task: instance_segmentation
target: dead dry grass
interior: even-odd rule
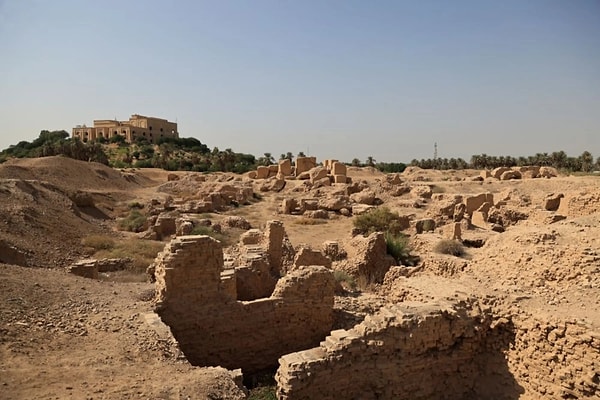
[[[163,242],[146,240],[132,238],[123,240],[116,241],[113,237],[106,235],[91,235],[82,239],[82,245],[89,249],[92,257],[97,259],[106,258],[130,258],[133,260],[131,270],[124,271],[122,275],[126,275],[126,272],[134,275],[145,274],[146,269],[153,261],[159,252],[163,249],[165,244]]]

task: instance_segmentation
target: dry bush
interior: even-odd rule
[[[456,256],[457,257],[461,257],[465,254],[465,250],[463,244],[456,240],[447,239],[443,239],[438,242],[434,247],[434,251],[438,253]]]
[[[191,230],[191,235],[204,235],[209,236],[223,243],[227,240],[227,238],[224,234],[216,232],[209,226],[197,225],[199,226],[194,227],[192,231]]]
[[[374,285],[375,280],[371,276],[364,274],[360,274],[357,278],[357,287],[362,291],[371,291],[375,290],[375,283]]]
[[[127,216],[118,222],[119,229],[127,231],[135,232],[139,232],[143,231],[146,226],[147,219],[146,216],[141,213],[137,208],[133,208]]]
[[[315,219],[311,218],[301,217],[302,218],[298,218],[293,221],[294,224],[303,225],[315,225],[326,224],[327,222],[326,220],[322,219]]]
[[[345,288],[354,291],[357,287],[357,283],[355,278],[351,275],[345,271],[340,270],[336,270],[333,272],[334,278],[335,280]]]
[[[229,228],[225,229],[221,232],[216,232],[209,226],[198,225],[192,230],[191,235],[204,235],[209,236],[219,241],[225,247],[230,246],[238,242],[240,237],[246,230],[238,228]]]
[[[93,249],[95,251],[112,249],[115,245],[115,241],[112,237],[105,235],[91,235],[82,239],[81,242],[82,246]]]
[[[113,248],[101,250],[94,254],[94,258],[130,258],[133,260],[131,270],[128,272],[136,274],[145,274],[146,268],[153,262],[157,255],[164,247],[164,243],[162,242],[138,239],[129,239],[117,243]]]

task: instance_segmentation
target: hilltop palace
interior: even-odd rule
[[[86,125],[78,125],[72,129],[72,137],[76,137],[84,141],[95,140],[101,137],[109,139],[117,135],[125,137],[126,142],[130,143],[139,137],[145,137],[149,142],[156,143],[161,138],[166,137],[179,138],[177,123],[170,122],[164,119],[133,114],[128,121],[106,120],[93,120],[94,127],[86,127]]]

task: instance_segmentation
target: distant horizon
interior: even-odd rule
[[[461,159],[470,164],[472,156],[478,156],[485,155],[489,157],[511,157],[515,159],[522,157],[528,158],[538,155],[545,155],[549,156],[553,153],[564,151],[560,149],[556,149],[548,152],[537,152],[530,154],[521,154],[517,155],[511,154],[492,154],[484,153],[472,154],[467,157],[451,156],[441,156],[438,154],[437,159]],[[408,166],[415,158],[417,161],[426,160],[435,160],[432,153],[431,157],[412,158],[409,160],[395,160],[391,161],[385,160],[379,160],[373,157],[375,163],[386,163],[390,164],[397,163],[401,163]],[[329,157],[321,158],[317,157],[317,163],[327,159],[335,159],[346,164],[350,164],[354,158],[358,158],[362,164],[367,164],[366,160],[369,156],[362,159],[358,157],[354,157],[351,159],[338,159]],[[277,163],[280,157],[288,152],[274,153],[264,152],[259,154],[248,153],[244,153],[253,155],[257,159],[266,153],[270,153]],[[199,138],[191,136],[185,136],[179,135],[179,138],[193,138],[198,140],[203,144],[208,146],[211,150],[216,147],[220,150],[225,150],[228,148],[222,148],[218,146],[213,146],[204,142]],[[590,150],[584,150],[580,153],[576,154],[572,154],[565,152],[566,156],[576,158],[581,156],[584,152]],[[595,154],[590,151],[595,163],[600,163],[600,154]],[[65,129],[47,130],[50,131],[64,131],[68,133],[70,138],[73,138],[72,133]],[[4,148],[0,148],[1,152],[19,143],[14,143]],[[39,135],[30,139],[24,139],[24,141],[33,142]],[[292,152],[294,160],[300,152]],[[233,148],[230,149],[236,153],[243,153]],[[313,155],[304,152],[305,156],[313,157]]]
[[[520,156],[561,150],[574,157],[585,151],[600,155],[600,1],[584,0],[573,3],[556,0],[485,2],[473,0],[413,2],[400,0],[369,3],[352,0],[278,2],[273,0],[212,2],[142,0],[93,2],[26,0],[0,0],[0,50],[4,61],[0,66],[0,119],[3,123],[0,150],[24,140],[32,141],[41,130],[67,130],[95,119],[143,114],[178,122],[181,137],[193,137],[210,146],[255,155],[305,152],[320,159],[363,160],[370,156],[381,162],[401,162],[432,158],[436,142],[439,158],[467,158],[480,154]]]

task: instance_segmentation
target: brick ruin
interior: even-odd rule
[[[478,300],[453,300],[434,304],[408,303],[387,306],[351,329],[333,331],[318,347],[282,356],[277,374],[277,395],[280,400],[317,398],[324,399],[352,398],[373,399],[472,399],[560,398],[567,399],[591,398],[600,394],[600,333],[578,323],[542,321],[531,316],[510,319],[495,316],[490,307],[480,307]]]
[[[485,336],[489,328],[489,316],[469,304],[417,304],[389,305],[351,329],[333,331],[319,347],[287,355],[281,358],[276,378],[278,383],[278,398],[283,399],[316,398],[352,398],[359,393],[363,399],[420,399],[429,398],[450,399],[465,398],[474,393],[477,374],[484,371],[479,367]]]
[[[503,399],[530,398],[591,398],[600,394],[600,333],[579,322],[541,320],[530,315],[512,312],[494,298],[477,299],[457,292],[454,296],[429,303],[407,302],[387,305],[351,329],[332,331],[335,281],[330,270],[321,266],[294,266],[281,279],[277,275],[284,272],[282,243],[285,237],[282,223],[269,222],[265,234],[253,229],[244,236],[237,260],[224,259],[221,243],[207,236],[184,236],[173,239],[156,260],[157,311],[172,332],[190,363],[200,366],[221,366],[231,369],[241,368],[245,375],[276,369],[277,397],[282,400],[319,398],[404,399],[430,399],[484,398]],[[247,284],[252,279],[265,285]]]
[[[172,331],[186,357],[193,365],[206,366],[221,366],[231,369],[242,368],[243,372],[252,374],[277,367],[277,359],[284,354],[316,346],[330,332],[333,322],[334,280],[332,272],[324,267],[314,266],[298,268],[277,281],[270,296],[249,301],[237,301],[237,286],[232,278],[236,270],[225,270],[221,243],[207,236],[184,236],[173,239],[159,255],[156,262],[157,312]]]

